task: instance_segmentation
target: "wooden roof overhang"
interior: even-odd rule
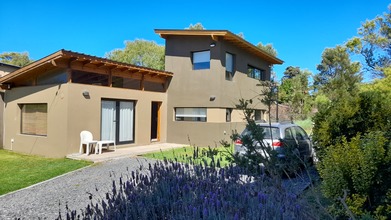
[[[228,42],[253,54],[267,61],[271,64],[282,64],[284,61],[272,55],[250,43],[237,35],[229,31],[225,30],[183,30],[161,29],[155,29],[155,33],[159,34],[162,38],[166,39],[170,36],[210,36],[212,40],[217,41],[223,40]]]
[[[9,89],[10,85],[14,84],[19,81],[33,79],[37,77],[38,75],[56,68],[62,68],[67,69],[67,72],[70,73],[74,70],[101,74],[113,76],[120,76],[120,77],[136,79],[164,84],[174,75],[170,72],[164,71],[138,66],[115,61],[107,59],[75,52],[64,50],[63,49],[54,53],[6,75],[0,79],[0,84],[3,89]],[[71,82],[71,74],[68,75],[68,82]]]

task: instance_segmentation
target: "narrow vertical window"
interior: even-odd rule
[[[234,75],[234,55],[230,53],[227,52],[226,55],[226,63],[225,61],[226,69],[226,80],[232,80],[232,79]]]
[[[47,135],[47,104],[22,104],[21,106],[20,104],[21,112],[21,133],[24,134],[32,135],[45,136]]]
[[[230,109],[226,109],[226,122],[231,122],[232,109],[228,108]]]
[[[209,51],[193,52],[192,56],[193,66],[193,70],[208,69],[210,69],[210,51],[208,50]]]
[[[254,120],[258,121],[262,121],[263,119],[263,114],[262,110],[254,110]]]

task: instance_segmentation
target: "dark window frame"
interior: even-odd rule
[[[236,68],[236,58],[235,54],[228,52],[226,52],[225,55],[225,65],[226,69],[225,74],[226,72],[225,79],[231,81],[232,81],[235,74]],[[232,59],[232,70],[228,70],[227,63],[227,56],[228,54],[231,55]]]
[[[247,76],[251,78],[253,78],[259,80],[265,81],[266,79],[266,71],[264,70],[251,65],[248,65],[248,66],[247,70],[248,68]],[[259,76],[257,76],[257,71],[259,71]]]
[[[211,51],[209,50],[204,50],[200,51],[195,51],[191,52],[192,69],[195,70],[201,70],[210,69],[211,59]],[[209,52],[209,58],[208,62],[195,62],[195,54],[202,53],[204,52]]]
[[[102,101],[111,101],[115,102],[116,112],[116,125],[115,127],[116,131],[115,136],[115,140],[114,140],[117,145],[130,144],[131,144],[135,143],[136,135],[136,126],[135,128],[136,122],[135,124],[136,118],[136,106],[137,102],[136,100],[116,99],[102,98],[101,101],[101,105],[102,105]],[[133,129],[132,140],[130,141],[120,141],[119,135],[120,135],[120,109],[120,103],[123,102],[132,102],[133,104],[133,112],[132,125]],[[102,135],[102,106],[101,108],[100,128],[100,135]]]

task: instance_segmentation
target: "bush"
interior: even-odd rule
[[[349,210],[353,215],[362,217],[367,214],[374,214],[376,210],[391,205],[387,200],[387,196],[391,191],[391,169],[389,165],[391,162],[391,146],[389,140],[386,139],[384,132],[371,132],[363,136],[359,134],[349,141],[344,137],[340,143],[328,148],[325,156],[319,164],[318,168],[321,176],[323,178],[322,187],[324,195],[337,201],[333,207],[339,214]],[[379,216],[383,215],[384,217],[391,218],[390,213],[382,213],[376,212]]]
[[[141,169],[131,173],[128,178],[121,177],[118,184],[113,182],[112,191],[106,194],[106,198],[100,201],[94,202],[91,197],[91,204],[78,214],[75,210],[68,210],[66,219],[188,219],[309,219],[314,218],[306,203],[296,195],[287,191],[283,188],[277,187],[273,179],[265,175],[254,177],[242,176],[240,168],[232,166],[225,168],[220,168],[183,164],[176,162],[161,161],[149,166],[147,174]]]
[[[313,135],[314,139],[317,143],[316,149],[317,155],[321,160],[327,148],[341,142],[343,136],[348,141],[359,133],[365,134],[371,131],[386,131],[385,135],[387,138],[391,138],[391,103],[389,98],[385,98],[380,92],[372,91],[366,91],[368,92],[363,92],[356,96],[351,96],[323,106],[323,108],[313,117],[315,125],[313,129]]]

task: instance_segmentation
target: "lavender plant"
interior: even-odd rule
[[[296,195],[280,187],[275,187],[276,183],[270,176],[264,175],[253,177],[241,175],[242,171],[240,167],[231,166],[223,168],[211,166],[184,164],[173,161],[160,161],[154,164],[150,164],[146,173],[141,169],[130,172],[128,177],[122,176],[118,182],[113,182],[111,192],[106,193],[106,198],[96,200],[92,196],[90,204],[79,212],[75,210],[68,210],[64,219],[312,219],[316,216],[312,213],[306,202]],[[64,218],[60,215],[58,219]]]

